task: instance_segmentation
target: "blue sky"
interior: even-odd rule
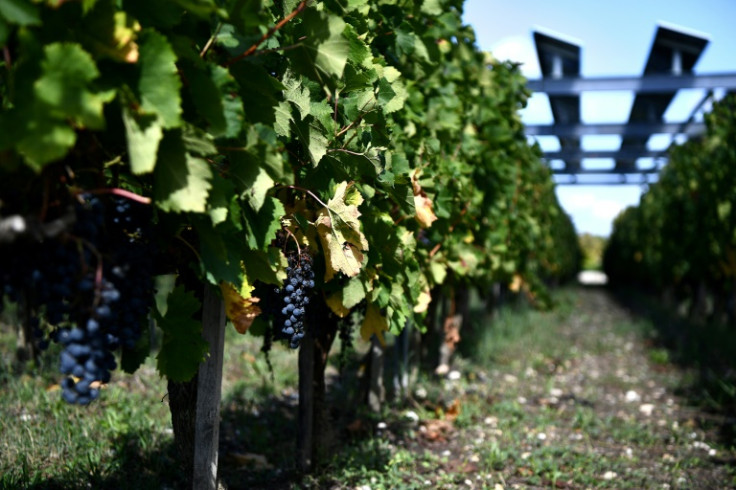
[[[499,0],[465,0],[464,22],[474,27],[479,48],[491,52],[498,58],[523,62],[522,70],[529,79],[541,77],[532,39],[533,30],[561,36],[581,46],[581,74],[585,77],[608,76],[639,76],[642,72],[658,24],[683,28],[711,40],[694,68],[696,74],[736,72],[736,0],[620,0],[613,2],[578,0],[516,0],[512,2]],[[572,217],[579,232],[587,232],[607,236],[610,232],[612,220],[624,207],[638,203],[643,187],[639,185],[595,186],[558,186],[557,193],[561,204]],[[633,96],[630,92],[583,93],[581,100],[581,117],[584,123],[618,123],[627,121]],[[687,118],[704,93],[700,89],[679,92],[664,116],[665,121],[681,121]],[[530,124],[548,124],[553,121],[545,94],[535,94],[522,114],[524,122]],[[618,136],[589,136],[582,139],[583,148],[593,150],[616,150],[620,141]],[[654,150],[666,148],[671,140],[669,135],[655,135],[649,140],[648,147]],[[539,142],[544,150],[558,150],[559,144],[555,137],[540,137]],[[583,161],[584,166],[610,166],[612,161]],[[716,91],[716,99],[723,94]],[[643,165],[655,163],[642,161]]]

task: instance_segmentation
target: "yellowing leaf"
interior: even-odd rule
[[[518,293],[524,285],[524,283],[523,279],[520,275],[516,274],[513,278],[511,284],[509,285],[509,289],[513,292]]]
[[[256,305],[260,300],[259,298],[250,296],[253,287],[244,287],[239,293],[232,284],[223,282],[219,285],[224,297],[226,314],[240,334],[245,334],[250,327],[257,316],[261,313],[261,309]]]
[[[422,313],[427,311],[428,307],[432,300],[429,287],[427,285],[424,290],[420,292],[413,309],[413,313]]]
[[[350,309],[347,308],[343,305],[342,290],[331,295],[326,299],[326,303],[335,314],[340,318],[344,318],[350,313]]]
[[[383,332],[388,330],[388,322],[381,314],[379,308],[373,304],[368,304],[365,317],[361,326],[361,336],[364,341],[368,341],[372,335],[376,335],[381,345],[385,347],[385,341],[383,336]]]
[[[411,179],[414,196],[414,203],[416,211],[415,217],[422,227],[427,228],[431,226],[434,221],[438,219],[433,210],[433,204],[421,187],[418,182],[418,171],[416,168],[411,174]]]
[[[358,207],[363,201],[362,196],[352,185],[342,181],[337,187],[334,197],[328,201],[326,207],[320,210],[315,223],[322,246],[325,253],[326,265],[325,281],[329,281],[338,272],[342,272],[349,277],[354,277],[360,272],[364,259],[364,251],[368,250],[367,240],[360,230],[359,212]]]
[[[366,298],[366,289],[372,289],[372,279],[367,279],[361,277],[350,280],[341,290],[334,293],[327,298],[326,302],[333,312],[342,318],[346,317],[354,306],[358,304]],[[369,281],[368,285],[364,285],[364,281]]]

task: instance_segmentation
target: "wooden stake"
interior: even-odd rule
[[[218,489],[217,478],[221,389],[223,362],[225,325],[226,321],[224,303],[218,295],[214,286],[207,284],[205,288],[202,314],[203,336],[210,346],[209,358],[199,367],[195,432],[194,463],[193,489],[198,490],[214,490]]]
[[[299,378],[298,434],[297,439],[297,466],[301,472],[307,473],[311,470],[313,462],[314,398],[314,349],[315,339],[311,329],[306,329],[305,334],[300,346],[298,362]]]

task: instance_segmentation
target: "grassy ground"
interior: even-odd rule
[[[360,407],[354,390],[360,370],[358,354],[341,377],[333,364],[328,369],[335,430],[318,471],[300,480],[293,469],[296,429],[296,354],[278,346],[272,351],[273,380],[255,340],[228,332],[221,428],[221,475],[227,488],[492,488],[732,488],[736,486],[736,454],[730,428],[735,422],[728,397],[708,397],[700,390],[702,373],[710,371],[705,356],[695,364],[682,362],[687,352],[675,350],[655,317],[635,316],[602,291],[578,289],[558,293],[559,308],[549,313],[510,308],[491,320],[478,311],[463,333],[465,340],[448,377],[420,377],[413,384],[411,396],[403,403],[387,404],[382,414],[371,414]],[[0,392],[0,488],[181,488],[166,398],[166,383],[157,376],[151,362],[133,376],[117,373],[99,400],[89,407],[71,407],[60,401],[52,351],[41,368],[15,373],[12,364],[11,334],[5,329],[0,332]],[[728,394],[729,378],[717,376]],[[714,350],[712,358],[725,358]]]

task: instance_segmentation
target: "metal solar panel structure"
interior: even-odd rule
[[[692,74],[693,68],[708,43],[708,39],[659,25],[644,70],[644,76],[669,74],[673,77]],[[635,95],[629,118],[629,124],[644,123],[654,124],[662,122],[663,115],[676,94],[675,89],[658,92]],[[652,133],[637,135],[624,135],[622,139],[621,150],[646,147],[647,142]],[[638,171],[635,159],[616,159],[615,171],[622,173],[630,173]]]
[[[579,45],[569,42],[535,31],[533,36],[540,67],[543,77],[557,80],[565,78],[576,78],[580,76],[580,55],[581,49]],[[548,94],[551,111],[555,122],[563,124],[572,125],[580,123],[580,94],[566,94],[560,95]],[[565,158],[565,171],[569,173],[578,173],[581,168],[581,160],[576,155],[575,150],[580,150],[580,136],[573,134],[568,135],[558,135],[561,149],[570,152],[568,158]]]
[[[652,150],[647,147],[651,135],[670,134],[672,142],[677,134],[688,138],[697,137],[705,132],[705,124],[696,120],[696,116],[713,96],[714,89],[724,89],[729,93],[736,90],[736,73],[694,74],[693,70],[709,41],[705,36],[672,26],[658,25],[642,77],[618,77],[580,78],[580,46],[539,32],[533,34],[543,78],[529,81],[528,86],[532,91],[546,93],[549,97],[554,123],[550,125],[526,125],[527,136],[553,135],[560,139],[560,150],[544,151],[546,160],[564,160],[564,167],[552,169],[554,173],[570,175],[571,181],[556,181],[560,184],[609,184],[648,183],[648,175],[656,174],[661,166],[656,165],[642,169],[636,162],[641,158],[653,158],[662,162],[666,157],[666,150]],[[627,123],[585,124],[580,121],[580,94],[590,91],[633,91],[634,97]],[[678,91],[684,89],[703,89],[704,95],[691,110],[688,118],[680,122],[667,122],[662,119]],[[581,149],[581,139],[587,135],[611,134],[621,136],[621,144],[617,150],[595,151]],[[615,161],[614,167],[609,169],[586,169],[580,162],[587,158],[609,158]],[[577,177],[586,174],[613,174],[619,177],[598,182],[578,181]],[[632,174],[639,174],[640,182],[630,181]]]

